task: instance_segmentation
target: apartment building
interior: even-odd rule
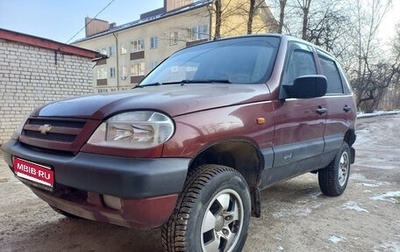
[[[130,89],[139,83],[147,73],[175,51],[190,45],[214,39],[216,17],[215,0],[164,0],[164,7],[141,14],[140,19],[120,26],[103,20],[86,18],[86,37],[73,43],[73,45],[96,51],[107,56],[109,58],[99,61],[93,70],[93,84],[95,91],[99,93]],[[220,31],[221,37],[245,34],[247,33],[247,27],[249,0],[220,0],[222,12],[222,19]],[[265,33],[270,31],[275,21],[265,2],[262,0],[258,1],[253,23],[253,33]]]

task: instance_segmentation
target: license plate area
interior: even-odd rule
[[[16,176],[23,179],[28,182],[34,185],[47,190],[53,190],[55,178],[54,176],[54,172],[51,167],[42,165],[29,161],[15,157],[13,161],[13,168]]]

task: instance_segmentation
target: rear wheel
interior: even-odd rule
[[[228,167],[216,165],[205,165],[190,172],[176,207],[168,222],[163,226],[162,230],[163,246],[165,251],[241,251],[247,238],[247,233],[251,211],[250,196],[248,187],[246,181],[238,171]]]
[[[336,155],[334,159],[326,168],[319,170],[318,174],[319,184],[321,191],[325,194],[329,196],[337,196],[341,195],[344,191],[346,189],[350,173],[351,154],[349,145],[345,141],[341,148]]]

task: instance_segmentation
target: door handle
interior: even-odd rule
[[[323,107],[319,106],[318,107],[316,111],[319,115],[323,115],[323,114],[327,113],[328,110],[326,110],[328,109]]]
[[[343,109],[346,113],[350,111],[351,111],[351,107],[348,107],[346,104],[345,107]]]

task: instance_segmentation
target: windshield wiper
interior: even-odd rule
[[[194,79],[190,80],[186,79],[186,80],[177,81],[173,82],[165,82],[161,84],[179,84],[183,85],[187,83],[232,83],[227,79]]]
[[[141,88],[149,86],[157,86],[164,85],[181,84],[183,87],[183,85],[189,83],[232,83],[227,79],[195,79],[191,80],[185,79],[185,80],[169,82],[161,82],[163,83],[157,82],[147,84],[139,85],[135,86]]]
[[[146,84],[140,85],[140,84],[134,87],[134,88],[138,87],[141,88],[149,86],[159,86],[163,84],[159,82],[155,82],[153,83]]]

